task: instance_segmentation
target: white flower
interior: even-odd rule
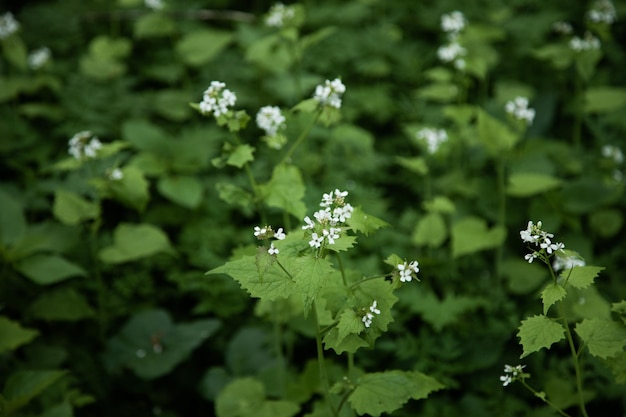
[[[36,70],[40,68],[46,64],[50,60],[51,54],[50,49],[44,46],[32,52],[28,56],[28,64],[31,69]]]
[[[612,159],[616,164],[620,164],[623,162],[624,158],[623,154],[620,148],[610,145],[604,145],[601,150],[602,155],[603,157]]]
[[[526,254],[524,258],[529,262],[527,263],[532,263],[534,259],[536,259],[538,255],[536,254],[538,253],[534,252],[532,253]]]
[[[278,240],[282,240],[285,239],[286,236],[284,232],[283,233],[283,228],[279,228],[278,230],[274,232],[274,236],[273,237]]]
[[[555,236],[553,234],[542,230],[542,222],[539,220],[536,225],[531,221],[529,221],[526,230],[520,231],[520,236],[523,242],[527,243],[531,243],[538,247],[548,255],[550,255],[556,252],[563,252],[565,245],[559,242],[553,243],[551,239]],[[525,255],[525,259],[530,263],[540,255],[536,252],[533,252]]]
[[[276,136],[279,129],[284,128],[286,119],[282,114],[280,108],[275,106],[263,106],[258,112],[256,116],[256,122],[259,128],[265,131],[266,136]]]
[[[234,106],[236,101],[236,95],[225,87],[225,83],[217,81],[212,81],[210,85],[204,93],[203,97],[203,101],[199,103],[200,111],[204,114],[211,114],[216,118],[228,112],[230,107]]]
[[[563,21],[558,21],[553,23],[552,28],[554,31],[560,34],[565,35],[570,35],[573,33],[573,29],[571,24],[567,22]]]
[[[271,243],[270,246],[269,250],[268,248],[268,253],[271,255],[275,255],[279,253],[279,251],[276,247],[275,249],[274,243]]]
[[[314,232],[311,235],[311,240],[309,241],[309,245],[314,248],[320,248],[322,243],[323,243],[324,237],[322,236],[318,236],[318,234]]]
[[[513,101],[508,101],[505,105],[505,109],[507,113],[511,115],[515,118],[519,120],[525,121],[529,125],[531,125],[534,119],[535,115],[535,110],[528,107],[529,102],[527,97],[516,97]]]
[[[586,264],[584,259],[571,251],[567,253],[563,252],[557,253],[553,261],[552,265],[555,272],[563,270],[567,270],[571,269],[575,267],[585,266]]]
[[[377,302],[375,299],[368,309],[370,311],[366,311],[363,317],[362,316],[362,321],[367,329],[370,327],[375,316],[376,315],[380,315],[381,311],[377,308]]]
[[[593,22],[598,23],[604,23],[609,25],[615,22],[617,18],[616,10],[612,2],[608,0],[597,0],[593,5],[592,9],[587,12],[587,19]]]
[[[306,224],[303,226],[302,227],[303,230],[312,229],[315,227],[315,223],[307,216],[304,219],[304,220]]]
[[[599,39],[594,36],[589,32],[586,32],[584,38],[574,37],[570,40],[569,44],[570,48],[576,52],[580,52],[590,50],[595,50],[600,49],[600,43]]]
[[[323,229],[322,233],[324,237],[325,237],[329,244],[333,244],[335,243],[335,239],[339,239],[340,236],[339,233],[342,230],[339,228],[335,228],[331,227],[330,229]]]
[[[443,142],[447,141],[448,137],[446,131],[442,129],[424,128],[416,132],[416,137],[424,142],[425,142],[429,153],[432,154],[436,153],[440,146]]]
[[[118,181],[122,179],[124,175],[123,174],[122,170],[118,168],[114,168],[109,174],[109,179],[116,181]]]
[[[400,282],[410,282],[413,278],[413,274],[417,275],[416,274],[420,271],[418,265],[420,264],[416,261],[411,261],[409,264],[405,261],[404,263],[396,265],[400,275]]]
[[[20,25],[15,19],[11,12],[7,12],[0,16],[0,40],[8,37],[14,33],[19,29]]]
[[[258,226],[255,226],[254,229],[254,236],[258,238],[259,239],[265,239],[268,231],[267,227],[264,227],[262,228]]]
[[[466,24],[466,21],[463,13],[459,11],[453,11],[452,13],[441,15],[441,27],[443,31],[452,34],[456,34],[462,30],[463,30]]]
[[[153,10],[161,10],[164,8],[164,4],[162,0],[145,0],[144,2],[146,7],[147,7]]]
[[[452,62],[456,60],[461,57],[466,55],[466,49],[457,42],[454,41],[446,45],[440,46],[437,51],[437,55],[441,61],[447,63]]]
[[[102,147],[102,145],[98,138],[92,135],[91,131],[83,131],[75,134],[68,142],[68,153],[78,160],[84,159],[93,158],[97,155],[97,151]]]
[[[517,379],[528,377],[528,375],[523,373],[523,369],[526,365],[518,365],[514,367],[510,365],[505,365],[504,370],[504,375],[500,376],[500,381],[502,381],[504,386],[508,385]]]
[[[290,6],[286,6],[282,3],[278,2],[272,6],[268,12],[265,18],[265,25],[272,27],[283,27],[287,22],[295,17],[295,9]]]
[[[315,90],[314,97],[313,97],[320,105],[334,107],[338,109],[341,107],[342,102],[341,98],[345,91],[346,87],[339,78],[337,78],[332,81],[328,80],[327,79],[323,85],[318,85]]]

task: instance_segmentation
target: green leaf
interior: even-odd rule
[[[458,97],[459,91],[458,87],[455,84],[446,82],[434,82],[436,83],[431,83],[419,89],[417,93],[418,97],[428,100],[443,103],[448,103],[454,101]]]
[[[616,87],[600,86],[598,87],[591,87],[585,90],[585,104],[584,109],[586,113],[602,113],[620,109],[626,106],[626,89]]]
[[[11,36],[1,41],[3,55],[8,61],[18,68],[23,70],[27,69],[28,65],[28,54],[27,47],[19,36]]]
[[[541,292],[541,297],[543,304],[543,315],[547,314],[549,307],[558,301],[562,300],[568,294],[564,287],[558,284],[550,284]]]
[[[601,238],[609,238],[618,234],[624,223],[624,216],[620,209],[601,209],[590,214],[589,221],[591,227]]]
[[[190,176],[171,176],[162,178],[158,182],[157,187],[160,193],[172,201],[184,207],[191,209],[197,208],[202,201],[203,193],[203,186],[198,178]]]
[[[445,327],[462,320],[463,316],[481,307],[488,305],[487,299],[478,297],[464,296],[462,295],[458,296],[451,293],[445,295],[443,299],[439,299],[432,291],[427,291],[413,287],[403,292],[401,299],[408,300],[409,309],[414,312],[420,314],[425,321],[431,324],[434,329],[439,332]]]
[[[0,207],[3,207],[0,211],[0,244],[5,245],[9,245],[18,241],[26,231],[27,227],[26,219],[21,206],[18,201],[8,194],[1,190],[0,191]]]
[[[324,258],[317,258],[311,255],[307,255],[296,259],[294,263],[294,268],[289,270],[295,282],[295,286],[298,292],[302,293],[304,300],[304,314],[307,314],[313,302],[318,296],[325,282],[329,281],[329,276],[335,272],[330,262]]]
[[[14,350],[23,345],[28,343],[39,335],[39,331],[34,329],[25,328],[21,326],[19,322],[13,321],[3,316],[0,316],[0,355],[4,352]]]
[[[245,164],[254,160],[254,155],[255,148],[249,145],[245,144],[243,145],[238,145],[232,152],[228,157],[226,161],[227,164],[238,168],[242,168]]]
[[[435,196],[432,200],[426,201],[423,205],[425,210],[432,213],[446,213],[451,214],[455,212],[456,208],[454,204],[448,197],[442,196]]]
[[[561,324],[543,315],[537,315],[523,320],[519,329],[518,336],[523,347],[523,353],[519,358],[523,358],[534,352],[538,351],[542,348],[549,348],[552,344],[564,339],[565,329]]]
[[[135,209],[141,212],[145,209],[150,197],[149,190],[150,184],[146,179],[143,172],[135,166],[127,166],[121,169],[123,177],[119,180],[108,180],[107,184],[113,197],[122,203]]]
[[[347,224],[356,232],[360,232],[366,235],[366,236],[375,231],[381,228],[389,226],[389,224],[381,219],[371,215],[365,213],[360,206],[356,206],[353,211],[350,218],[347,219]]]
[[[39,285],[47,285],[63,281],[69,278],[77,276],[86,276],[86,271],[77,265],[68,261],[63,257],[55,255],[36,254],[21,261],[16,267],[17,270]]]
[[[151,256],[160,253],[166,253],[173,254],[174,251],[166,234],[161,229],[149,224],[122,224],[115,228],[113,239],[113,245],[103,248],[99,253],[99,257],[103,262],[115,264],[127,262]]]
[[[513,173],[509,179],[509,184],[507,188],[507,194],[517,197],[526,197],[546,192],[556,188],[561,184],[561,180],[550,175],[535,173]]]
[[[605,269],[604,267],[590,266],[579,266],[571,269],[566,270],[561,274],[561,278],[566,279],[567,284],[574,286],[576,288],[583,289],[588,287],[593,284],[594,280],[598,275],[601,271]]]
[[[299,405],[293,402],[289,401],[268,400],[266,397],[265,388],[261,382],[253,378],[238,378],[229,383],[220,393],[215,402],[215,410],[217,417],[290,417],[296,415],[300,409]]]
[[[237,207],[237,206],[247,210],[251,208],[254,200],[252,194],[244,189],[229,182],[219,182],[215,185],[220,199],[233,206]]]
[[[62,402],[62,403],[47,407],[44,413],[38,416],[40,417],[72,417],[74,416],[73,412],[72,407],[68,402]]]
[[[260,298],[271,301],[280,298],[284,298],[295,292],[295,283],[284,271],[275,264],[266,270],[261,281],[257,268],[256,261],[256,256],[244,256],[240,258],[229,262],[224,265],[210,270],[205,274],[227,274],[233,278],[253,297]],[[292,258],[288,258],[280,260],[287,270],[291,271]]]
[[[498,157],[501,153],[512,149],[519,139],[520,138],[502,122],[482,110],[478,110],[478,129],[480,139],[489,153],[494,157]]]
[[[60,288],[45,293],[40,296],[34,301],[30,307],[31,312],[34,317],[49,321],[76,321],[93,317],[96,314],[89,304],[85,297],[72,288]]]
[[[498,247],[503,244],[506,236],[506,229],[498,225],[488,230],[486,222],[482,219],[474,217],[467,217],[455,223],[452,227],[452,250],[454,258],[487,249]]]
[[[215,57],[233,40],[233,36],[230,32],[214,29],[200,29],[187,33],[176,45],[176,51],[182,58],[185,63],[191,66],[198,67],[204,65]]]
[[[137,314],[130,318],[122,328],[119,333],[109,340],[105,357],[107,365],[111,370],[116,371],[123,367],[128,367],[138,376],[143,379],[152,379],[167,374],[188,357],[192,351],[199,346],[219,328],[220,322],[214,319],[197,320],[192,322],[175,324],[167,312],[162,310],[149,310]]]
[[[301,220],[306,214],[306,207],[303,201],[305,194],[305,187],[300,170],[296,166],[280,164],[274,168],[271,180],[267,184],[262,187],[262,191],[265,195],[265,201],[268,206],[282,209]]]
[[[429,171],[428,166],[425,158],[419,157],[413,157],[409,158],[405,157],[395,157],[398,164],[412,172],[421,175],[426,175]]]
[[[176,28],[174,21],[162,13],[148,13],[138,18],[134,24],[134,38],[141,39],[163,37],[169,36],[175,32]]]
[[[420,246],[427,246],[434,248],[441,246],[447,237],[447,228],[442,215],[437,212],[431,212],[420,219],[412,235],[412,241]]]
[[[72,192],[64,190],[57,190],[55,193],[55,197],[53,207],[53,213],[55,217],[65,224],[70,225],[77,225],[86,220],[99,218],[100,214],[100,207],[97,203],[93,203]]]
[[[597,357],[604,359],[610,358],[622,353],[626,344],[626,326],[613,321],[597,319],[585,319],[576,325],[575,330],[587,346],[591,354]]]
[[[110,38],[106,36],[98,36],[91,41],[88,54],[84,55],[80,61],[80,68],[82,73],[89,77],[99,80],[106,80],[118,77],[124,74],[126,70],[126,66],[121,60],[129,55],[132,48],[132,43],[127,39],[120,38],[116,39]]]
[[[5,409],[6,414],[10,415],[16,410],[25,405],[66,374],[66,371],[54,370],[27,370],[16,372],[10,375],[7,380],[4,387],[3,395],[6,402]]]
[[[396,370],[366,374],[357,381],[356,387],[348,400],[358,415],[368,414],[375,417],[385,413],[390,413],[398,409],[410,399],[426,399],[430,393],[445,387],[435,379],[419,372],[404,372]]]
[[[166,157],[168,160],[172,158],[171,140],[166,133],[159,127],[143,119],[127,120],[122,126],[122,137],[137,149],[145,151]]]
[[[173,89],[165,89],[156,92],[154,96],[153,107],[158,114],[171,120],[177,122],[181,122],[187,120],[192,114],[191,109],[187,104],[190,100],[189,93],[186,91]]]

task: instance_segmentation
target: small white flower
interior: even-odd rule
[[[210,85],[204,93],[203,97],[203,101],[199,103],[200,110],[202,114],[212,115],[216,118],[228,112],[230,107],[234,106],[236,102],[236,95],[231,91],[225,88],[225,83],[217,81],[212,81]]]
[[[295,17],[295,9],[291,6],[286,6],[282,3],[278,2],[272,6],[268,12],[265,18],[265,24],[270,27],[275,27],[279,28],[284,26],[288,22]]]
[[[255,226],[254,229],[254,236],[258,238],[259,239],[265,239],[268,231],[267,227],[264,227],[262,228],[258,226]]]
[[[466,20],[464,14],[459,11],[453,11],[452,13],[441,15],[441,27],[443,31],[452,34],[456,34],[462,30],[463,30],[466,24]]]
[[[420,271],[418,265],[420,264],[416,261],[411,261],[409,264],[405,261],[404,263],[396,265],[400,275],[400,282],[410,282],[413,278],[413,274],[417,275],[416,274]]]
[[[560,34],[565,35],[570,35],[573,33],[573,29],[571,24],[567,22],[563,21],[558,21],[553,23],[552,28],[554,31]]]
[[[508,101],[505,105],[505,109],[507,113],[511,115],[515,118],[519,120],[525,121],[529,125],[531,125],[534,119],[535,115],[535,110],[528,107],[529,102],[527,97],[516,97],[513,101]]]
[[[279,251],[276,247],[275,249],[274,243],[271,243],[270,246],[269,250],[268,248],[268,253],[271,255],[275,255],[279,253]]]
[[[285,239],[286,236],[284,232],[283,233],[283,228],[279,228],[278,230],[274,232],[274,236],[273,237],[278,240],[282,240]]]
[[[368,309],[370,311],[365,311],[365,313],[363,317],[362,316],[362,321],[367,329],[368,328],[370,327],[375,316],[376,315],[380,315],[381,311],[377,308],[377,302],[375,299],[372,304],[373,305],[370,305]]]
[[[442,129],[424,128],[419,130],[416,134],[417,138],[425,143],[430,154],[436,153],[442,143],[446,142],[448,138],[446,131]]]
[[[92,135],[91,131],[83,131],[75,134],[68,142],[68,153],[78,160],[93,158],[97,155],[97,151],[102,147],[102,145],[98,138]]]
[[[315,223],[307,216],[304,218],[304,222],[307,223],[303,226],[302,227],[303,230],[312,229],[315,227]]]
[[[144,2],[145,6],[153,10],[162,10],[165,6],[162,0],[145,0]]]
[[[109,177],[111,180],[118,181],[122,179],[124,175],[123,174],[122,170],[118,168],[115,168],[110,172]]]
[[[28,64],[31,69],[36,70],[42,67],[50,60],[51,54],[50,49],[45,46],[31,52],[28,56]]]
[[[571,252],[568,253],[562,252],[556,254],[553,261],[552,265],[555,272],[563,270],[567,270],[571,269],[575,267],[585,266],[586,264],[584,259],[576,254]]]
[[[328,229],[323,229],[322,233],[324,237],[325,237],[329,244],[333,244],[335,243],[335,239],[339,239],[340,236],[339,233],[342,229],[330,227],[332,228]]]
[[[466,49],[457,42],[454,41],[446,45],[439,47],[437,51],[437,54],[440,60],[445,63],[449,63],[454,61],[461,57],[466,55]]]
[[[319,223],[321,224],[325,224],[330,222],[331,220],[331,215],[330,210],[326,209],[324,210],[320,210],[314,213],[314,216]]]
[[[313,232],[311,236],[311,241],[309,241],[309,243],[310,247],[317,248],[321,247],[322,242],[323,244],[324,237],[322,236],[318,236],[318,234],[314,232]]]
[[[523,369],[526,365],[518,365],[514,367],[510,365],[505,365],[504,370],[504,375],[500,376],[500,381],[502,381],[504,387],[510,384],[514,381],[519,378],[523,379],[528,376],[523,373]]]
[[[328,80],[327,79],[323,85],[318,85],[315,90],[314,97],[313,97],[320,105],[333,107],[339,109],[342,103],[341,97],[345,93],[346,87],[339,78],[332,81]]]
[[[527,263],[532,263],[537,257],[538,256],[536,252],[534,252],[532,253],[526,254],[524,258],[529,262]]]
[[[265,131],[266,136],[276,136],[279,130],[280,129],[284,128],[286,119],[282,114],[280,108],[275,106],[263,106],[258,112],[256,116],[256,122],[259,128]]]
[[[612,2],[608,0],[598,0],[594,2],[592,9],[587,12],[587,19],[593,22],[598,23],[602,23],[610,25],[617,20],[617,16],[615,8]]]
[[[602,156],[606,158],[612,159],[616,164],[620,164],[624,162],[624,157],[623,153],[620,148],[612,145],[604,145],[601,150]]]
[[[570,48],[576,52],[580,52],[590,50],[595,50],[600,49],[601,45],[599,39],[594,36],[589,32],[586,32],[584,38],[576,37],[576,36],[571,39],[569,43]]]
[[[0,16],[0,39],[4,39],[8,37],[14,33],[19,29],[20,25],[18,21],[16,20],[11,12],[7,12]]]

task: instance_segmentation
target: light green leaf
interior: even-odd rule
[[[296,166],[280,164],[274,168],[271,180],[261,189],[265,196],[266,205],[282,209],[301,220],[306,214],[306,206],[303,201],[305,194],[305,187],[300,170]]]
[[[193,209],[198,207],[202,200],[203,192],[203,188],[202,184],[198,178],[190,176],[184,176],[173,176],[161,178],[158,183],[157,187],[160,193],[172,201],[186,208]]]
[[[143,379],[153,379],[168,373],[187,358],[193,350],[199,346],[219,328],[220,322],[214,319],[197,320],[192,322],[175,324],[167,312],[162,310],[149,310],[137,314],[130,318],[122,328],[118,334],[109,340],[105,358],[107,365],[111,370],[116,371],[123,367],[128,367],[138,376]]]
[[[478,110],[478,129],[480,139],[489,153],[494,157],[498,157],[500,153],[512,149],[519,139],[519,137],[502,122],[482,110]]]
[[[434,248],[441,246],[447,237],[447,228],[442,215],[437,212],[431,212],[422,217],[419,221],[412,236],[412,241],[418,245],[423,246],[427,246]]]
[[[228,157],[226,161],[227,164],[238,168],[242,168],[245,164],[254,160],[254,155],[255,148],[249,145],[245,144],[243,145],[238,145],[232,152]]]
[[[121,224],[115,229],[113,239],[113,245],[103,248],[99,254],[100,259],[104,262],[113,264],[127,262],[151,256],[160,253],[175,253],[166,234],[161,229],[149,224]]]
[[[134,24],[134,37],[138,39],[165,37],[170,35],[175,32],[176,28],[174,21],[166,15],[162,13],[148,13],[138,18]]]
[[[127,166],[121,169],[123,177],[119,180],[108,180],[107,183],[113,197],[122,203],[135,209],[141,212],[144,210],[150,198],[149,189],[150,184],[146,179],[143,172],[138,168],[134,166]]]
[[[266,396],[265,388],[261,382],[253,378],[238,378],[229,383],[219,394],[215,402],[215,410],[217,417],[290,417],[296,415],[300,409],[299,405],[290,401],[268,400]]]
[[[432,291],[428,291],[421,288],[414,287],[403,292],[401,298],[405,300],[411,300],[408,304],[411,311],[420,314],[425,321],[431,324],[434,329],[438,332],[448,325],[455,323],[462,319],[463,315],[482,307],[488,305],[487,300],[483,298],[459,295],[458,296],[451,293],[445,295],[443,299],[439,299]]]
[[[442,103],[446,103],[454,101],[457,97],[459,93],[459,89],[455,84],[446,82],[434,82],[436,83],[431,83],[419,89],[417,93],[418,97],[433,101]]]
[[[384,413],[390,413],[398,409],[410,399],[426,399],[430,393],[445,387],[435,379],[419,372],[404,372],[396,370],[383,372],[366,374],[357,381],[356,387],[348,400],[355,410],[357,414],[362,415],[366,414],[376,417]]]
[[[561,184],[561,180],[550,175],[535,173],[513,173],[509,179],[509,184],[507,188],[507,194],[517,197],[526,197],[545,192],[556,188]]]
[[[55,193],[55,197],[53,207],[53,215],[63,223],[69,225],[77,225],[85,220],[94,219],[100,216],[100,207],[98,204],[90,202],[78,195],[72,192],[64,190],[57,190]]]
[[[355,244],[357,239],[355,236],[351,236],[344,233],[342,233],[339,239],[335,239],[335,244],[329,244],[325,247],[329,250],[335,252],[341,252],[346,251],[352,248]]]
[[[488,230],[486,222],[482,219],[474,217],[467,217],[455,223],[452,227],[452,250],[454,258],[487,249],[498,247],[504,242],[506,235],[506,230],[502,227],[496,226]]]
[[[214,29],[200,29],[188,33],[176,44],[176,50],[186,64],[196,67],[202,66],[217,56],[233,39],[233,34],[226,31]]]
[[[365,328],[364,324],[362,320],[362,316],[357,315],[353,309],[344,309],[338,318],[339,320],[337,327],[338,334],[337,335],[338,339],[343,339],[349,334],[358,334],[362,332]]]
[[[610,358],[622,353],[626,344],[626,327],[618,322],[598,319],[585,319],[576,325],[575,330],[587,346],[591,354],[602,359]]]
[[[347,223],[354,231],[364,233],[366,236],[375,231],[381,228],[389,226],[389,224],[381,219],[371,215],[365,213],[360,206],[354,207],[354,209],[350,218],[347,219]]]
[[[303,295],[304,301],[304,314],[307,314],[313,302],[317,297],[325,282],[329,280],[329,276],[333,274],[334,270],[330,262],[324,258],[316,258],[311,255],[307,255],[296,259],[294,263],[294,268],[289,270],[295,282],[296,289]]]
[[[215,185],[220,199],[233,206],[242,208],[246,210],[251,208],[253,204],[253,195],[249,192],[229,182],[219,182]]]
[[[541,297],[543,304],[543,315],[547,314],[548,308],[556,302],[562,300],[568,294],[564,287],[558,284],[550,284],[541,292]]]
[[[398,164],[412,172],[421,175],[426,175],[429,171],[428,166],[425,158],[419,157],[413,157],[409,158],[405,157],[395,157]]]
[[[591,87],[585,90],[585,112],[590,113],[599,113],[608,112],[619,109],[626,106],[626,89],[616,87],[600,86],[598,87]]]
[[[68,261],[63,257],[56,255],[37,254],[21,261],[16,267],[17,270],[33,281],[41,285],[47,285],[59,282],[75,276],[86,276],[86,271],[77,265]]]
[[[4,387],[3,395],[6,402],[5,409],[6,414],[10,415],[16,410],[25,405],[66,374],[66,371],[56,370],[27,370],[16,372],[10,375],[7,380]]]
[[[23,345],[28,343],[39,335],[39,331],[32,329],[22,327],[19,322],[13,321],[3,316],[0,316],[0,354],[6,351],[12,351]]]
[[[44,293],[35,300],[30,307],[31,314],[37,318],[49,321],[76,321],[93,317],[96,314],[89,304],[85,297],[72,288],[61,288]]]
[[[187,105],[190,100],[190,94],[186,91],[174,89],[164,89],[155,93],[154,97],[153,106],[154,110],[160,115],[176,122],[180,122],[184,121],[192,115],[191,108]]]
[[[534,352],[538,351],[542,348],[549,348],[552,344],[564,339],[565,329],[561,324],[543,315],[537,315],[523,320],[519,329],[518,336],[523,347],[523,353],[519,358],[523,358]]]
[[[172,157],[171,150],[170,139],[164,130],[144,119],[127,120],[122,126],[122,137],[137,149],[145,151],[165,157],[169,159]]]
[[[454,204],[448,197],[442,196],[435,196],[432,200],[426,201],[423,205],[425,210],[429,212],[446,213],[450,214],[455,212],[456,208]]]
[[[583,289],[589,287],[594,281],[595,277],[597,277],[600,272],[605,269],[604,267],[590,266],[579,266],[571,269],[566,270],[561,274],[561,278],[566,279],[566,283],[571,285],[576,288]]]

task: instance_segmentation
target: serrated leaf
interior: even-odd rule
[[[242,168],[246,163],[254,160],[254,155],[255,148],[249,145],[245,144],[243,145],[238,145],[227,158],[226,163],[229,165],[234,166],[238,168]]]
[[[273,401],[266,398],[265,388],[261,382],[253,378],[239,378],[232,381],[220,392],[215,402],[215,410],[217,417],[290,417],[296,415],[300,409],[299,405],[290,401]]]
[[[259,276],[256,263],[256,256],[244,256],[211,270],[205,274],[225,274],[230,276],[236,280],[252,297],[260,298],[271,301],[280,298],[284,298],[296,292],[296,286],[294,281],[281,269],[275,265],[265,271],[263,279]],[[280,259],[286,269],[291,272],[292,258]]]
[[[605,269],[604,267],[590,266],[578,266],[571,269],[565,271],[561,274],[561,278],[568,280],[566,282],[576,288],[583,289],[589,287],[594,281],[595,277],[597,277],[600,272]]]
[[[154,255],[160,253],[174,253],[168,237],[163,230],[149,224],[121,224],[114,231],[114,240],[113,245],[103,248],[98,255],[103,262],[115,264],[132,261]]]
[[[64,190],[57,190],[55,193],[55,197],[53,207],[53,213],[56,218],[66,225],[77,225],[83,221],[96,218],[100,216],[100,206],[96,203],[92,203],[75,193]]]
[[[360,378],[355,389],[348,400],[355,410],[357,414],[362,415],[367,414],[376,417],[384,413],[390,413],[398,409],[410,399],[426,399],[430,393],[445,387],[435,379],[419,372],[404,372],[396,370],[383,372],[367,374]]]
[[[348,334],[358,334],[365,329],[362,319],[362,317],[357,315],[355,311],[351,309],[344,309],[342,313],[340,314],[339,319],[337,326],[338,333],[337,337],[341,339],[345,338]]]
[[[335,239],[335,243],[326,245],[326,248],[331,251],[338,252],[346,251],[354,246],[356,242],[357,238],[355,236],[351,236],[344,233],[340,237],[339,239]]]
[[[5,401],[5,411],[9,416],[17,409],[25,405],[51,385],[65,375],[66,371],[56,370],[27,370],[16,372],[10,375],[7,380],[4,387],[3,394]]]
[[[6,351],[14,350],[21,346],[30,342],[39,334],[38,330],[22,327],[19,322],[13,321],[3,316],[0,316],[0,354]]]
[[[305,194],[305,187],[300,170],[296,166],[280,164],[274,168],[271,180],[262,188],[265,195],[265,201],[268,206],[281,209],[301,220],[306,215],[306,206],[303,201]]]
[[[519,329],[518,336],[523,347],[523,354],[519,357],[523,358],[534,352],[538,351],[542,348],[548,348],[554,343],[558,342],[564,338],[565,330],[561,324],[543,315],[537,315],[523,320]]]
[[[558,284],[550,284],[541,292],[541,297],[543,305],[543,311],[544,315],[547,314],[549,307],[558,301],[562,300],[568,294],[564,287]]]
[[[605,359],[613,357],[623,352],[626,342],[626,327],[618,322],[598,319],[585,319],[576,325],[575,330],[584,342],[592,355]]]
[[[304,314],[307,314],[313,302],[318,296],[323,285],[334,272],[330,262],[324,258],[318,258],[308,255],[296,259],[294,263],[294,268],[290,271],[294,279],[296,290],[303,295],[304,301]]]
[[[386,227],[390,224],[374,216],[364,213],[361,207],[359,206],[354,208],[350,218],[347,219],[347,223],[354,231],[363,233],[367,235],[381,228]]]
[[[561,180],[550,175],[538,173],[513,173],[509,179],[509,184],[507,188],[507,194],[517,197],[526,197],[545,192],[556,188],[561,184]]]

